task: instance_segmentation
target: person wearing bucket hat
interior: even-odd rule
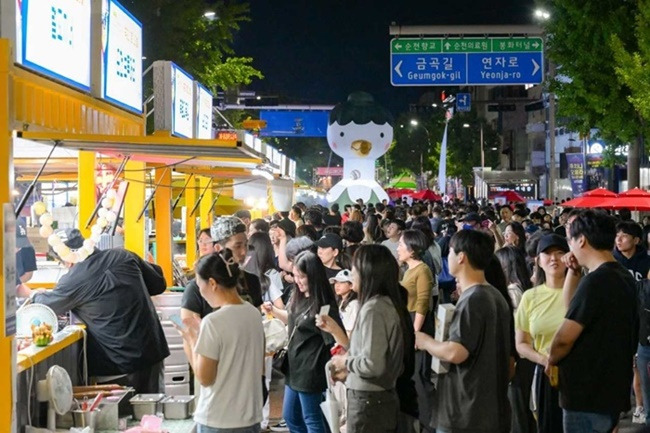
[[[215,219],[210,228],[211,234],[215,252],[219,252],[226,248],[231,250],[234,261],[243,266],[248,252],[247,231],[246,225],[239,218],[232,216],[223,216]],[[193,317],[203,318],[214,310],[201,295],[197,283],[192,279],[185,289],[181,306],[181,319]],[[241,296],[258,308],[262,303],[262,293],[259,278],[255,275],[245,271],[240,273],[238,288]]]
[[[150,297],[165,292],[167,285],[160,266],[146,262],[134,253],[124,249],[116,248],[104,250],[97,249],[84,260],[77,263],[65,263],[69,273],[62,276],[53,290],[33,292],[32,301],[49,306],[58,316],[69,311],[86,324],[88,371],[96,384],[109,383],[135,387],[135,393],[157,393],[162,391],[160,384],[163,373],[163,361],[170,353],[161,324]],[[83,247],[85,239],[79,230],[73,229],[66,233],[64,243],[70,250]]]

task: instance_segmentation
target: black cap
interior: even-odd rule
[[[539,241],[537,251],[537,255],[547,250],[552,247],[556,247],[565,252],[569,252],[569,247],[565,238],[557,234],[553,233],[542,236]]]
[[[26,227],[22,224],[17,224],[16,227],[16,242],[15,247],[19,249],[31,246],[31,244],[28,239]]]
[[[328,233],[323,235],[319,240],[315,242],[315,246],[323,248],[332,248],[341,251],[343,248],[342,238],[338,235],[333,233]]]
[[[271,221],[270,226],[273,227],[278,227],[284,231],[287,236],[291,237],[295,237],[296,233],[296,227],[295,223],[287,218],[283,218],[285,219]]]
[[[82,234],[78,229],[73,229],[69,231],[66,230],[67,241],[65,239],[64,244],[69,248],[74,249],[78,249],[82,247],[85,239]]]
[[[468,222],[473,221],[477,223],[481,222],[481,218],[479,214],[475,212],[471,212],[467,214],[463,219],[464,222]]]

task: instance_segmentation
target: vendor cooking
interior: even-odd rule
[[[54,289],[49,291],[38,291],[31,294],[33,302],[47,305],[59,315],[69,311],[85,323],[88,336],[87,346],[89,374],[97,384],[110,383],[135,387],[135,393],[157,393],[162,391],[163,359],[170,355],[163,330],[150,297],[165,292],[166,284],[160,267],[146,262],[132,252],[122,249],[96,250],[84,260],[75,264],[63,261],[64,265],[69,268],[69,272],[61,278]],[[80,249],[83,245],[84,239],[79,230],[74,229],[69,233],[64,243],[70,249]],[[18,296],[30,296],[30,292],[19,289]]]

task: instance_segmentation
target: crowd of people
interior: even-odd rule
[[[183,310],[185,348],[196,376],[199,401],[195,417],[201,433],[277,431],[317,433],[330,431],[320,406],[329,385],[344,406],[339,421],[346,432],[609,432],[616,428],[621,413],[631,411],[631,396],[636,397],[633,422],[645,423],[650,394],[650,318],[650,258],[647,247],[650,228],[633,221],[628,211],[614,215],[598,210],[527,208],[524,204],[418,203],[364,204],[307,207],[301,203],[268,219],[252,219],[248,210],[214,220],[212,227],[201,230],[196,275],[184,291]],[[280,356],[265,352],[261,315],[273,316],[288,325],[288,344]],[[269,426],[268,387],[273,365],[284,374],[283,423]],[[436,339],[436,314],[439,304],[455,305],[447,336]],[[432,358],[448,364],[447,372],[432,372]]]

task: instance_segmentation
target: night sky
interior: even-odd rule
[[[505,24],[526,24],[532,22],[534,0],[397,0],[393,1],[319,0],[250,0],[251,22],[243,24],[235,44],[236,55],[254,57],[254,65],[265,75],[265,80],[257,80],[248,88],[264,95],[278,95],[281,103],[318,104],[333,104],[343,101],[350,92],[361,90],[369,92],[381,103],[395,112],[406,110],[410,102],[416,102],[419,96],[430,88],[407,87],[397,88],[390,85],[389,43],[391,38],[388,27],[392,23],[400,25]]]

